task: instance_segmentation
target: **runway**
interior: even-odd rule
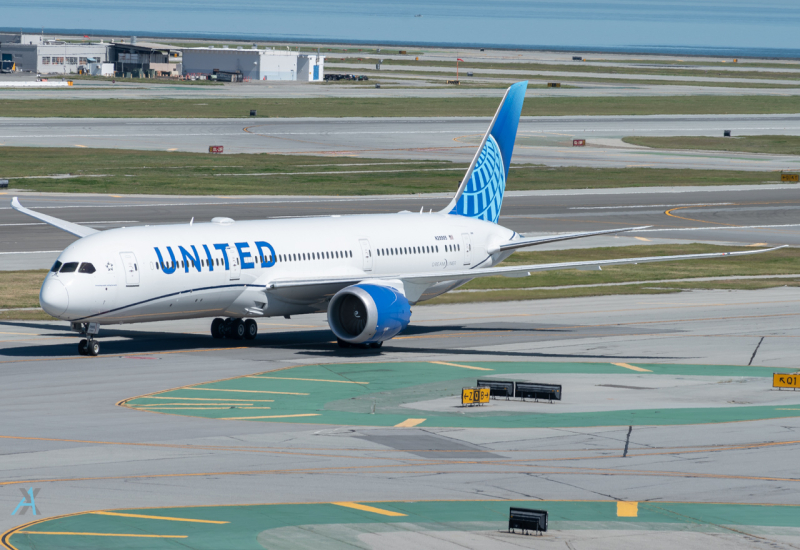
[[[100,119],[0,118],[0,146],[53,147],[84,147],[207,152],[210,145],[224,145],[226,153],[260,153],[338,155],[379,158],[449,160],[469,163],[490,122],[489,118],[434,117],[430,118],[310,118],[253,120],[231,119]],[[625,144],[620,139],[627,136],[722,136],[724,130],[731,130],[734,135],[800,135],[800,115],[762,115],[700,116],[677,115],[673,116],[523,117],[520,122],[513,163],[559,166],[628,167],[676,168],[771,171],[800,169],[798,156],[764,154],[655,150]],[[587,147],[572,147],[572,139],[586,139]]]
[[[655,242],[709,242],[747,245],[757,243],[800,246],[800,188],[795,184],[761,186],[671,187],[525,192],[507,192],[499,223],[520,233],[531,235],[627,227],[652,226],[648,229],[618,237],[592,238],[553,246],[601,246]],[[201,222],[219,215],[241,220],[293,216],[322,216],[342,214],[390,213],[405,210],[416,212],[443,209],[450,198],[450,194],[349,197],[225,197],[127,196],[19,193],[22,204],[47,214],[100,229],[138,225]],[[0,208],[0,266],[5,270],[48,268],[63,248],[75,240],[73,236],[12,210],[9,205],[11,193],[0,194],[4,204]]]
[[[622,296],[477,305],[416,307],[408,330],[376,352],[337,349],[321,315],[259,321],[261,336],[250,345],[210,339],[206,320],[102,328],[103,355],[89,359],[75,354],[76,338],[63,323],[3,322],[0,346],[2,437],[0,505],[11,511],[20,500],[19,488],[39,488],[36,502],[47,518],[86,511],[120,510],[146,518],[85,515],[69,523],[41,523],[7,539],[18,548],[48,548],[69,543],[90,549],[106,543],[96,532],[174,535],[190,548],[283,546],[283,529],[300,524],[312,541],[340,545],[343,521],[356,533],[375,533],[376,539],[357,538],[359,548],[393,548],[392,529],[375,509],[404,514],[405,530],[426,549],[470,531],[483,548],[506,548],[506,544],[534,545],[536,538],[498,539],[505,526],[502,514],[515,501],[550,510],[555,520],[544,541],[578,541],[592,529],[594,548],[618,548],[621,533],[645,535],[649,546],[668,548],[676,539],[713,548],[748,548],[754,539],[780,549],[799,544],[797,515],[798,493],[794,488],[799,396],[771,390],[769,374],[796,368],[800,291],[792,287],[757,291],[706,291],[660,296]],[[377,418],[397,399],[416,401],[434,391],[455,401],[464,381],[487,376],[509,360],[530,366],[550,383],[564,382],[565,402],[517,404],[540,416],[601,392],[637,409],[661,383],[676,386],[706,375],[708,382],[683,392],[718,392],[722,415],[704,423],[704,412],[688,423],[634,422],[627,457],[622,459],[628,425],[526,427],[500,426],[510,417],[474,411],[494,426],[427,427],[432,404],[404,408],[409,419],[423,420],[410,429],[375,426],[366,402],[360,411],[365,422],[330,425],[323,420],[341,418],[344,404],[319,406],[305,422],[224,420],[116,406],[118,401],[166,390],[259,373],[313,385],[291,395],[228,393],[225,398],[304,404],[324,379],[374,383],[413,371],[419,393],[396,394],[390,386],[363,390],[383,392],[374,413]],[[441,516],[438,535],[419,525],[421,510],[388,501],[430,501],[428,516],[461,510],[460,515]],[[737,522],[728,510],[701,503],[771,504],[778,507]],[[211,527],[182,522],[181,517],[232,523],[241,539],[217,538]],[[730,423],[737,413],[760,410],[762,399],[781,400],[766,419]],[[225,512],[220,505],[319,503],[308,509],[233,508]],[[615,515],[616,501],[639,502],[639,520]],[[6,513],[0,517],[0,532],[35,518]],[[215,392],[166,393],[162,408],[184,395],[219,400]],[[352,518],[329,519],[335,506],[361,506]],[[481,509],[466,507],[463,501],[493,501]],[[672,416],[677,402],[653,405]],[[585,387],[565,371],[580,368]],[[242,410],[238,415],[270,415],[270,410]],[[340,384],[329,384],[328,399],[336,399]],[[695,508],[669,508],[673,502],[691,503]],[[274,381],[250,379],[268,390]],[[209,509],[154,509],[207,505]],[[148,540],[150,549],[170,541]],[[448,422],[462,422],[457,411]],[[297,517],[288,525],[278,518]],[[231,381],[215,384],[234,389]]]

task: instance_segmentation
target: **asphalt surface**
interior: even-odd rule
[[[735,186],[700,188],[643,188],[525,192],[508,192],[504,200],[500,224],[527,235],[645,226],[650,228],[620,237],[594,238],[553,245],[598,246],[655,242],[709,242],[739,244],[800,245],[800,186],[775,184],[759,186]],[[224,197],[127,196],[18,193],[25,206],[59,218],[101,229],[123,226],[186,223],[191,219],[206,221],[216,216],[225,216],[240,220],[293,216],[323,216],[341,214],[389,213],[404,210],[415,212],[443,209],[450,195],[340,197]],[[12,193],[0,194],[4,203],[0,208],[0,265],[3,270],[49,268],[62,249],[75,240],[73,236],[12,210],[9,205]]]
[[[209,145],[222,145],[227,153],[331,154],[379,158],[450,160],[469,162],[490,122],[490,118],[393,118],[199,119],[80,119],[58,118],[0,118],[0,146],[55,147],[83,147],[208,152]],[[727,169],[764,171],[797,170],[800,166],[798,156],[721,152],[654,150],[625,144],[620,139],[627,136],[722,136],[725,129],[735,135],[800,135],[800,115],[766,115],[696,116],[523,117],[520,122],[513,162],[562,166],[584,166],[607,167],[647,166],[657,168]],[[572,147],[572,139],[586,139],[586,147]]]
[[[800,291],[794,287],[754,291],[710,291],[658,296],[627,296],[415,308],[410,329],[377,352],[339,349],[333,344],[323,315],[259,321],[261,335],[251,346],[208,338],[206,320],[103,328],[101,358],[82,358],[76,355],[77,338],[63,323],[2,322],[0,412],[3,416],[0,499],[0,531],[34,519],[10,513],[21,499],[19,488],[40,488],[35,501],[46,516],[112,508],[296,502],[343,502],[499,499],[600,500],[789,504],[800,505],[794,457],[800,420],[796,417],[744,422],[633,427],[628,458],[621,458],[628,426],[506,429],[488,428],[380,428],[229,421],[158,414],[115,406],[119,400],[170,388],[302,364],[402,361],[437,361],[458,364],[479,361],[548,361],[556,373],[560,362],[589,362],[645,365],[649,363],[685,364],[699,370],[706,364],[796,368]],[[795,548],[799,541],[796,531],[771,532],[738,525],[721,538],[708,537],[703,545],[712,548],[744,547],[757,541],[773,548]],[[650,533],[647,545],[667,548],[676,540],[668,525]],[[615,384],[628,372],[631,386],[647,386],[645,375],[622,366],[610,380]],[[739,393],[736,375],[714,383],[714,391]],[[584,378],[589,392],[603,391],[604,377],[600,374]],[[460,457],[464,451],[489,453],[490,458]],[[431,369],[454,368],[432,363]]]

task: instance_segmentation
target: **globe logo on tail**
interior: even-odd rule
[[[471,177],[455,207],[450,213],[480,219],[494,223],[498,222],[506,183],[505,170],[499,146],[493,136],[489,134],[472,173]]]

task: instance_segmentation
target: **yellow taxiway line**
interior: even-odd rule
[[[57,535],[88,536],[115,537],[155,538],[165,538],[182,539],[187,538],[187,535],[165,535],[143,534],[106,533],[78,532],[53,532],[31,531],[23,530],[25,531],[17,531],[13,534],[26,534],[49,535]]]
[[[360,504],[353,502],[334,502],[330,504],[345,507],[377,514],[382,515],[394,517],[404,517],[407,515],[400,513],[365,505]]]
[[[640,372],[653,372],[650,370],[646,369],[625,363],[613,363],[613,365]]]
[[[429,361],[429,363],[434,364],[449,366],[473,370],[488,371],[492,371],[493,369],[464,365],[446,362],[436,361]]]
[[[423,419],[414,418],[410,418],[394,426],[395,427],[399,427],[403,428],[416,426],[424,422],[427,419],[421,418]]]
[[[228,524],[228,521],[205,520],[199,519],[181,518],[161,516],[146,515],[138,514],[124,513],[101,511],[90,512],[95,515],[99,515],[124,517],[163,520],[168,521],[191,522],[197,523],[218,524]]]
[[[340,383],[351,384],[355,384],[366,385],[370,382],[362,382],[343,380],[315,379],[299,378],[295,378],[277,377],[269,376],[250,375],[244,377],[247,378],[270,379],[279,380],[306,381],[319,382]]]

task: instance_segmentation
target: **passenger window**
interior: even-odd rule
[[[457,251],[460,251],[460,245],[461,244],[457,245]]]
[[[90,263],[85,263],[85,262],[80,265],[79,271],[81,273],[93,274],[96,270],[92,264]]]
[[[51,270],[51,272],[58,272],[62,265],[63,264],[59,261],[56,261],[52,267]]]
[[[63,263],[62,269],[61,267],[60,273],[70,273],[75,272],[78,266],[78,262],[69,262],[64,264]]]

